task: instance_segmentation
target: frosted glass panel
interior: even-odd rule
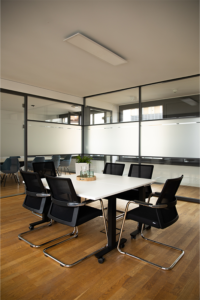
[[[93,154],[119,155],[138,155],[138,122],[133,122],[135,123],[115,124],[104,125],[90,126],[85,126],[85,146],[84,153]]]
[[[142,123],[142,156],[154,156],[173,157],[200,158],[200,118],[194,118],[186,119],[164,120],[161,121],[145,122]]]
[[[43,154],[47,155],[58,154],[62,155],[63,154],[75,154],[81,153],[81,126],[76,126],[60,124],[49,124],[40,122],[28,121],[28,155],[39,155]]]
[[[24,102],[24,98],[23,97],[10,94],[1,93],[1,153],[2,159],[11,156],[23,156],[24,150],[24,131],[23,127],[24,121],[24,110],[22,106]]]

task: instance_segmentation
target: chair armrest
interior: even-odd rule
[[[38,197],[50,197],[51,195],[52,194],[44,193],[40,193],[35,195]]]
[[[158,193],[154,192],[156,193],[151,193],[148,198],[147,202],[149,203],[152,196],[153,197],[159,197]]]
[[[86,205],[94,202],[96,200],[86,200],[80,203],[72,203],[74,202],[67,203],[67,206],[72,207],[78,207]]]
[[[147,203],[142,201],[134,200],[135,201],[130,201],[130,202],[144,206],[152,208],[159,208],[157,209],[162,208],[167,208],[168,206],[168,204],[160,204],[154,205],[150,203]]]
[[[76,202],[72,203],[74,202],[70,202],[66,203],[66,206],[75,208],[76,207],[84,206],[86,204],[82,202],[83,203],[74,203]]]
[[[48,197],[52,195],[48,193],[43,193],[31,192],[27,190],[26,191],[26,195],[34,197]]]

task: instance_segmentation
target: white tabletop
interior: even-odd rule
[[[79,197],[81,197],[93,200],[101,199],[105,199],[106,197],[110,196],[136,188],[152,184],[156,180],[150,179],[137,178],[124,176],[109,175],[105,174],[95,173],[96,179],[95,181],[78,181],[75,174],[73,175],[63,175],[62,178],[70,178],[74,186],[76,192]],[[45,179],[41,179],[45,187],[49,187]]]

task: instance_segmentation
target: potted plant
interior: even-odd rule
[[[89,170],[89,164],[91,163],[92,157],[85,156],[81,157],[79,154],[76,158],[76,165],[75,163],[76,169],[76,174],[77,176],[80,175],[80,171],[83,170],[81,171],[85,171]]]

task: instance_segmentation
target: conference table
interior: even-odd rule
[[[156,180],[150,179],[136,178],[132,177],[111,175],[95,173],[96,179],[95,181],[80,181],[76,179],[76,174],[70,175],[62,175],[61,178],[70,178],[73,184],[77,195],[80,197],[92,200],[104,199],[108,199],[108,243],[106,247],[95,255],[100,262],[105,254],[111,251],[117,247],[116,236],[116,195],[123,192],[133,189],[137,188],[139,191],[139,201],[145,201],[145,186],[152,184]],[[48,185],[44,177],[42,180],[45,187],[48,188]],[[121,239],[121,246],[126,242],[126,239]],[[140,230],[139,227],[136,232]]]

